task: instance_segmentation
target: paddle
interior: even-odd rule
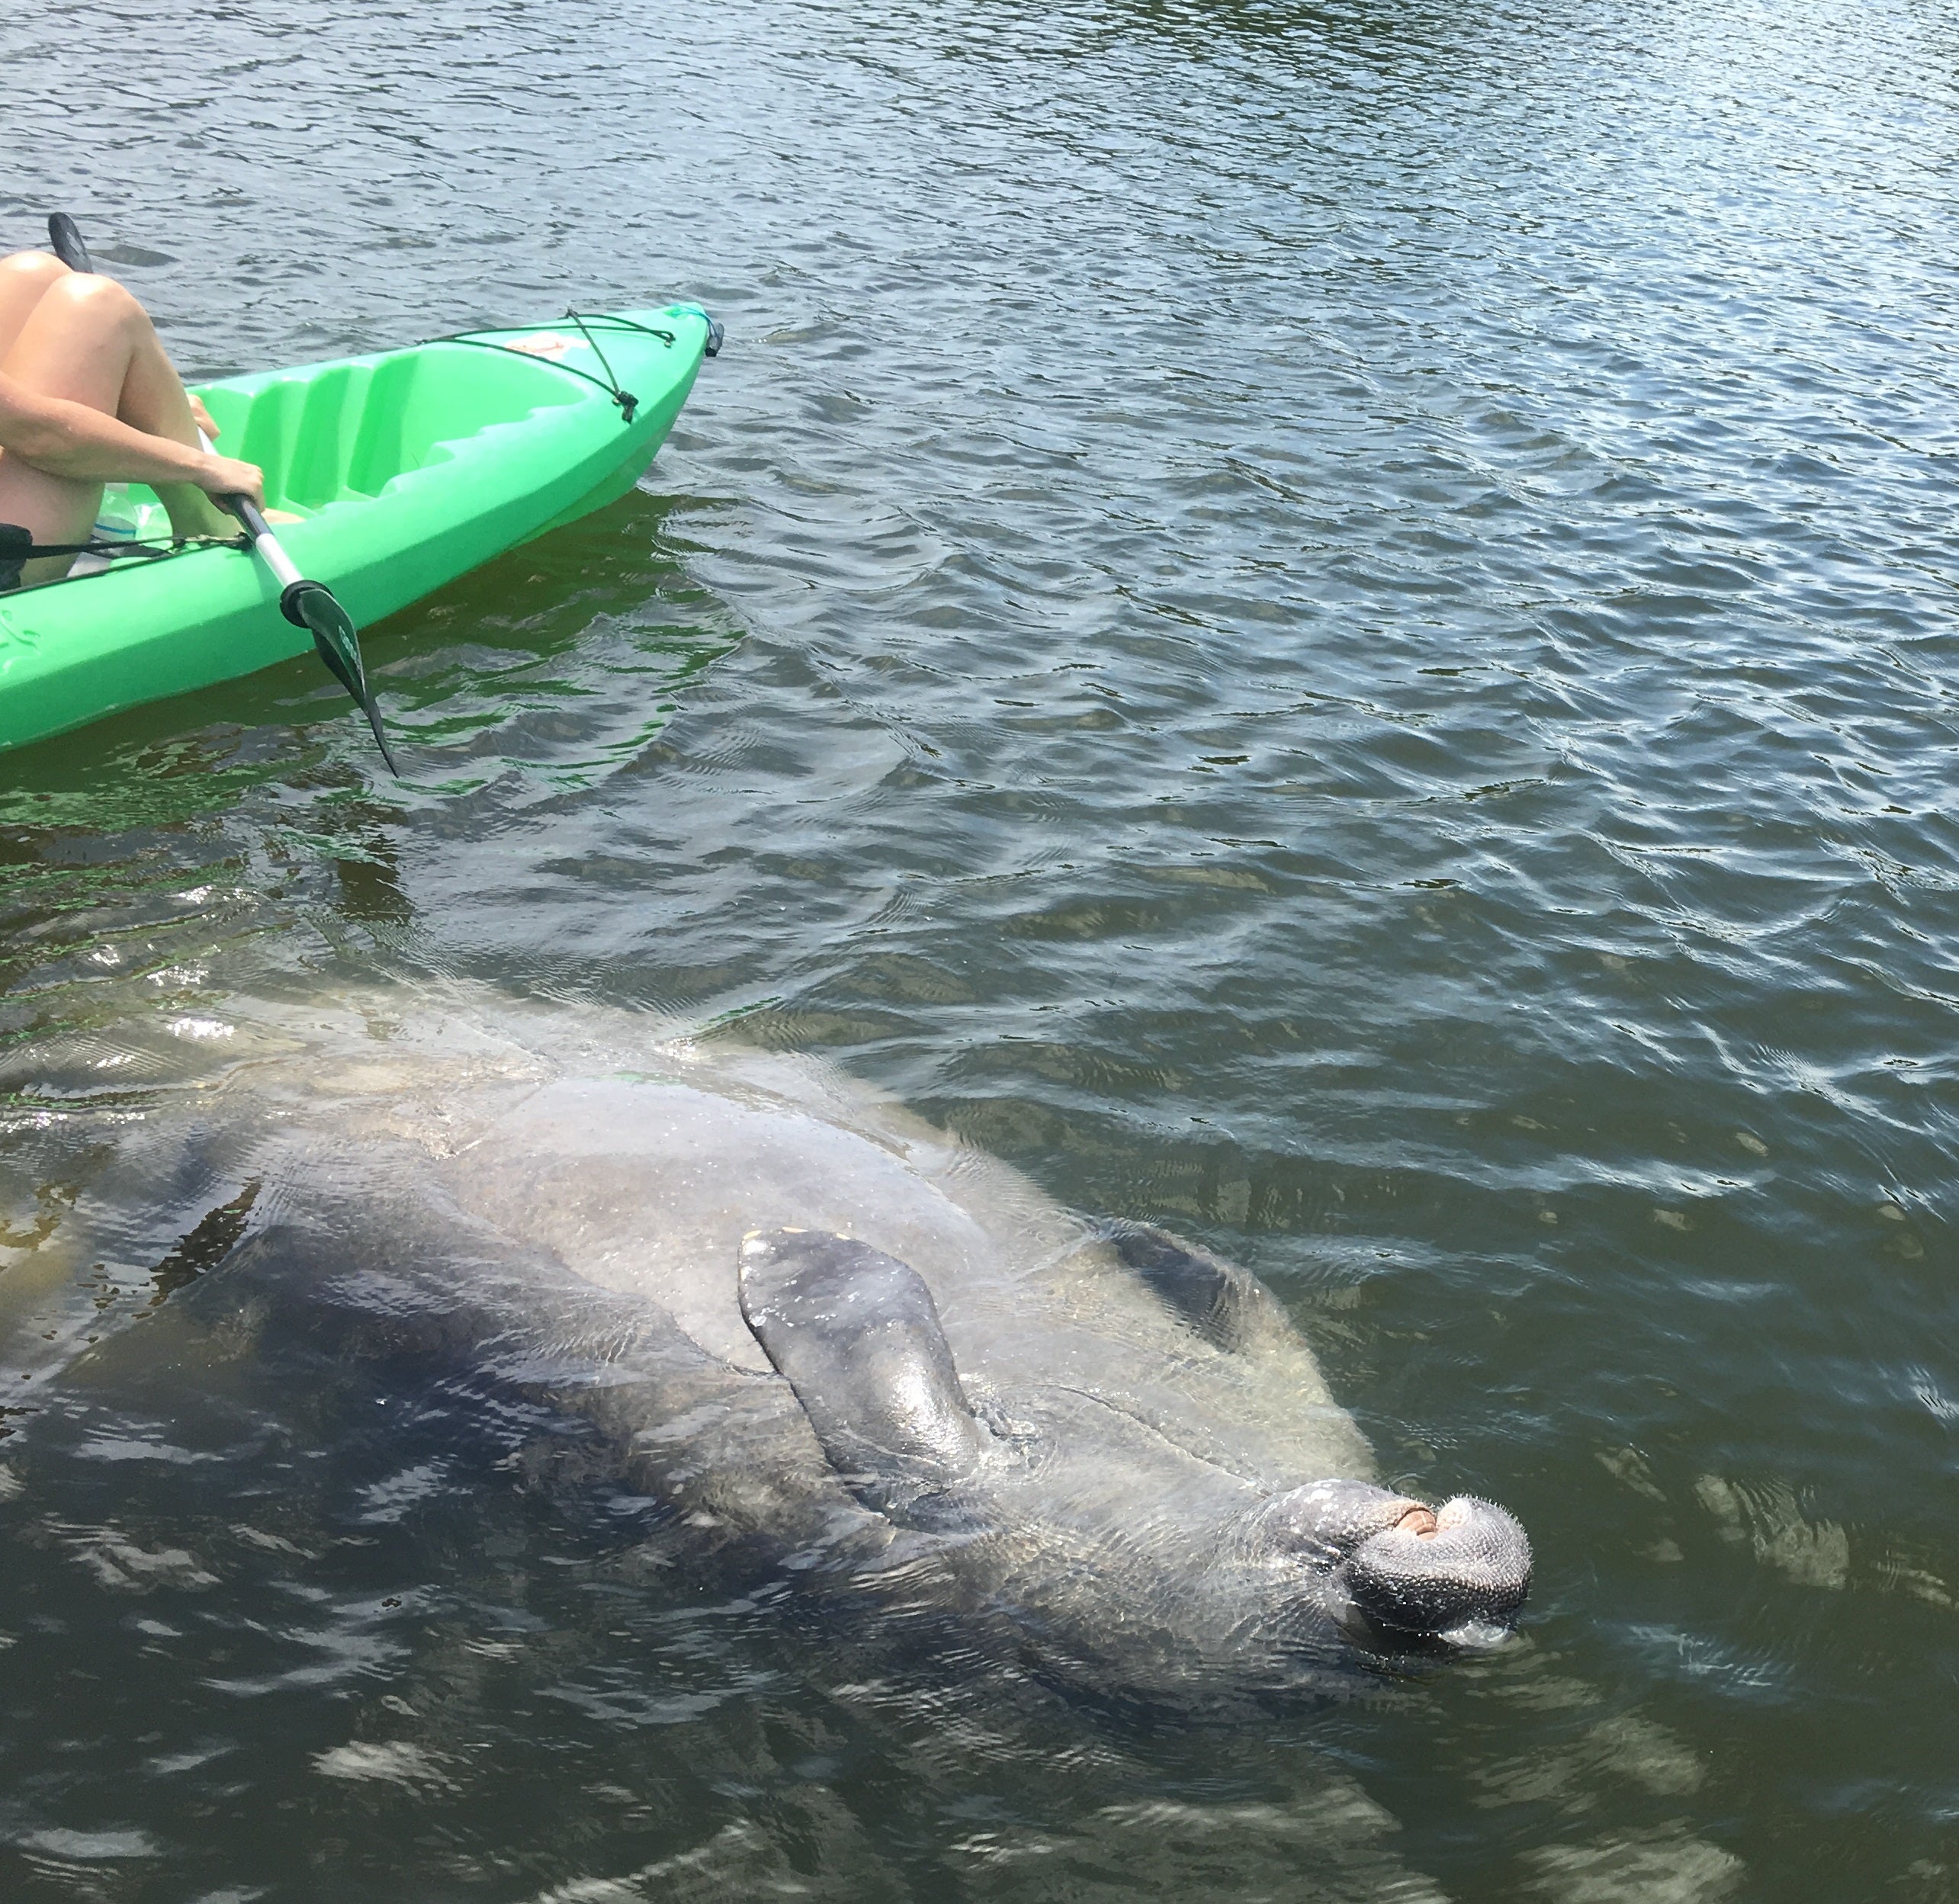
[[[75,220],[66,213],[56,213],[49,216],[48,229],[52,248],[60,262],[73,271],[92,275],[94,268]]]
[[[292,624],[310,630],[318,655],[365,714],[388,771],[399,779],[401,774],[383,731],[378,711],[367,684],[355,624],[345,608],[323,583],[304,577],[287,554],[257,507],[242,494],[220,499],[221,504],[241,522],[255,550],[281,586],[280,611]]]
[[[384,734],[378,711],[367,685],[355,624],[326,586],[304,576],[289,557],[259,509],[244,495],[215,499],[242,524],[252,547],[281,586],[280,611],[292,624],[310,630],[320,659],[365,713],[388,770],[400,779],[400,772]],[[66,213],[55,213],[47,220],[50,242],[56,255],[73,271],[93,272],[92,262],[75,220]],[[211,443],[200,429],[199,441],[207,452]]]

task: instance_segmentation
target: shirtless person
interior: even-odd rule
[[[263,507],[262,474],[257,467],[201,448],[198,428],[216,434],[207,413],[185,391],[139,300],[112,279],[73,271],[50,255],[29,251],[0,259],[0,592],[65,576],[72,558],[66,554],[24,560],[8,544],[83,543],[90,538],[105,481],[143,482],[156,490],[177,536],[235,536],[237,526],[211,499],[241,492]]]

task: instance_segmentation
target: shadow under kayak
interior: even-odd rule
[[[697,306],[677,305],[508,329],[475,332],[407,348],[226,379],[198,390],[220,428],[225,451],[263,468],[268,506],[303,519],[280,527],[280,538],[302,572],[327,584],[359,624],[371,624],[508,549],[603,506],[632,488],[666,436],[719,330]],[[247,549],[194,546],[149,560],[123,557],[95,573],[0,596],[0,747],[18,746],[132,707],[250,673],[311,650],[311,635],[281,615],[278,584]],[[167,522],[149,490],[130,484],[104,503],[141,541],[168,538]]]

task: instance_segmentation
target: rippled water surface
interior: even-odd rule
[[[8,1129],[0,1309],[0,1890],[23,1900],[1283,1898],[1655,1900],[1959,1898],[1954,1148],[1954,165],[1959,14],[1945,4],[1596,4],[821,7],[758,0],[659,12],[606,0],[140,8],[59,0],[0,21],[0,241],[27,244],[65,207],[205,374],[586,307],[699,297],[730,332],[640,494],[461,583],[367,637],[408,777],[394,785],[307,663],[134,714],[0,760]],[[1503,1499],[1533,1530],[1538,1583],[1519,1643],[1378,1702],[1209,1723],[987,1684],[679,1581],[593,1506],[469,1463],[439,1411],[390,1425],[385,1392],[227,1338],[190,1298],[230,1236],[212,1184],[169,1156],[169,1117],[252,1009],[435,978],[816,1052],[1012,1161],[1068,1206],[1165,1223],[1251,1265],[1278,1292],[1402,1485]]]

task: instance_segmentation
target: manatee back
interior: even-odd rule
[[[782,1228],[824,1231],[864,1241],[917,1270],[937,1292],[1003,1280],[1011,1247],[940,1191],[917,1144],[841,1125],[781,1100],[740,1088],[714,1090],[686,1077],[654,1077],[639,1080],[563,1079],[541,1086],[502,1114],[440,1170],[458,1200],[513,1237],[553,1252],[576,1273],[599,1286],[657,1304],[700,1346],[730,1365],[761,1373],[770,1366],[741,1314],[736,1289],[740,1242],[750,1231]]]
[[[602,1287],[655,1302],[699,1346],[731,1366],[763,1374],[770,1365],[740,1312],[737,1282],[741,1238],[756,1229],[818,1230],[860,1241],[915,1270],[932,1292],[960,1373],[975,1392],[1012,1413],[1018,1396],[1076,1390],[1127,1411],[1196,1457],[1273,1491],[1326,1475],[1371,1476],[1373,1459],[1350,1417],[1333,1402],[1312,1351],[1276,1299],[1248,1272],[1146,1225],[1094,1227],[1060,1209],[1018,1172],[862,1092],[849,1097],[819,1068],[770,1061],[765,1086],[741,1066],[695,1060],[663,1077],[549,1080],[498,1112],[442,1169],[458,1201]]]

